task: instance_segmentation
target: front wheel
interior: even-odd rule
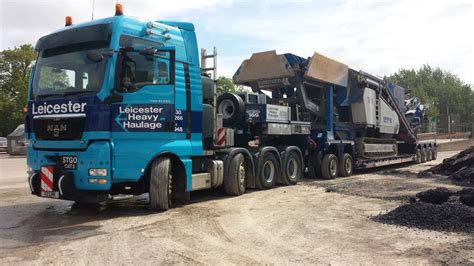
[[[224,186],[225,192],[229,195],[237,196],[245,193],[245,182],[247,173],[247,169],[245,159],[243,154],[239,153],[234,156],[231,160],[229,167],[229,171],[228,175],[224,179]]]
[[[171,166],[171,162],[169,158],[161,157],[163,158],[159,158],[153,162],[151,172],[150,178],[149,197],[150,208],[153,210],[168,210],[171,205],[171,189],[172,185]]]
[[[337,177],[338,175],[338,160],[335,154],[325,154],[322,160],[321,170],[323,179],[333,179]]]
[[[418,147],[416,151],[415,160],[416,164],[418,164],[422,162],[421,159],[421,155],[422,157],[421,153],[421,149],[419,148]]]

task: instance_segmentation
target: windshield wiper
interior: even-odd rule
[[[36,98],[40,99],[49,97],[53,96],[57,96],[59,97],[63,96],[60,94],[52,93],[50,94],[46,94],[36,95]]]
[[[98,92],[96,91],[89,90],[86,90],[82,91],[74,91],[66,92],[60,96],[78,95],[80,94],[94,92]]]

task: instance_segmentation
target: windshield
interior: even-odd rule
[[[102,60],[98,60],[90,55],[93,51],[106,54],[107,49],[104,47],[101,48],[96,45],[81,44],[80,46],[74,45],[44,50],[40,54],[35,69],[32,94],[34,98],[61,95],[76,94],[88,92],[94,92],[101,89],[107,57],[104,55]]]

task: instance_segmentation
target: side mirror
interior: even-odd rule
[[[98,51],[96,50],[92,50],[94,51],[89,51],[86,56],[91,61],[96,63],[101,62],[104,58],[102,54]]]
[[[157,51],[156,49],[149,47],[145,48],[144,48],[138,52],[140,53],[138,54],[148,57],[150,57],[155,55]]]
[[[114,92],[113,91],[110,95],[103,99],[105,104],[109,104],[113,103],[122,102],[123,98],[123,96]]]

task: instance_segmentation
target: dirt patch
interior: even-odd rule
[[[385,214],[383,214],[373,217],[373,220],[383,223],[390,224],[440,231],[457,232],[474,233],[474,209],[463,204],[455,203],[434,204],[421,202],[417,202],[412,204],[403,205]]]

